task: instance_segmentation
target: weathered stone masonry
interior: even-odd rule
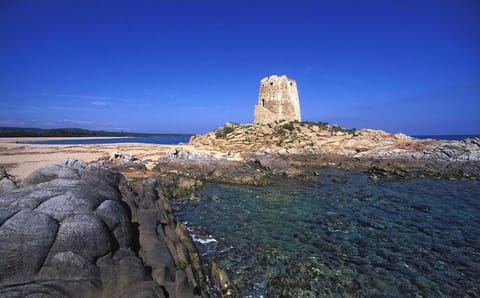
[[[272,76],[261,79],[258,101],[254,111],[254,124],[264,124],[282,120],[289,121],[301,121],[300,107],[296,81],[284,75],[281,76],[273,75]]]

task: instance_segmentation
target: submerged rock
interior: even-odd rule
[[[216,262],[212,262],[210,272],[210,276],[214,285],[221,295],[221,297],[240,297],[239,293],[234,284],[231,283],[229,278],[226,272],[222,269],[220,267]]]

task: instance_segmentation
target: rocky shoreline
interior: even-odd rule
[[[480,138],[472,138],[459,141],[422,140],[413,138],[403,134],[392,134],[377,130],[363,129],[359,131],[349,130],[321,123],[282,122],[266,125],[245,125],[227,124],[222,128],[206,134],[192,137],[189,145],[202,150],[216,150],[222,152],[226,160],[232,156],[241,156],[245,163],[254,162],[267,172],[284,174],[288,176],[308,172],[317,167],[337,167],[343,169],[367,172],[374,178],[403,178],[430,177],[452,179],[480,179]]]
[[[2,257],[0,261],[0,296],[5,297],[39,296],[44,297],[183,297],[208,296],[202,271],[198,271],[198,257],[183,225],[177,222],[165,198],[157,193],[155,180],[144,180],[129,184],[121,174],[97,163],[89,165],[77,160],[66,160],[63,164],[51,165],[37,170],[18,184],[10,184],[0,192],[0,249]],[[2,181],[10,178],[4,175]]]
[[[98,160],[89,164],[74,159],[40,168],[22,180],[9,175],[2,166],[0,173],[0,248],[3,257],[0,266],[0,295],[7,297],[39,295],[62,297],[161,297],[234,296],[238,293],[223,270],[215,264],[208,264],[209,270],[203,270],[194,245],[185,227],[175,219],[168,200],[187,197],[196,201],[196,192],[207,182],[252,185],[266,185],[280,176],[306,180],[313,179],[321,168],[335,168],[366,173],[373,179],[406,179],[428,177],[443,179],[457,179],[480,180],[480,139],[475,138],[458,141],[419,140],[403,135],[370,130],[347,130],[322,124],[286,122],[267,125],[239,125],[229,124],[211,133],[192,137],[189,145],[164,147],[156,155],[149,150],[147,158],[127,152],[113,151],[107,156],[103,150]]]

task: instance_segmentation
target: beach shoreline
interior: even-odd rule
[[[141,160],[148,159],[155,160],[166,154],[171,150],[180,145],[162,145],[158,144],[126,143],[82,145],[63,145],[29,144],[24,142],[34,141],[53,140],[70,140],[93,139],[90,137],[55,138],[47,137],[18,137],[16,138],[0,138],[0,164],[3,165],[8,172],[17,179],[21,180],[36,170],[46,165],[59,163],[68,158],[83,160],[88,163],[109,158],[113,152],[127,152],[136,156]],[[95,137],[95,139],[110,139],[110,137]]]
[[[368,172],[375,178],[410,178],[421,176],[454,179],[478,179],[480,175],[479,158],[480,150],[478,139],[459,141],[447,141],[417,140],[401,134],[393,135],[381,131],[363,130],[353,135],[348,134],[329,136],[327,131],[323,131],[311,125],[297,127],[289,133],[278,129],[286,125],[282,123],[279,127],[257,126],[235,127],[235,132],[219,137],[218,131],[201,136],[197,135],[187,144],[110,143],[100,144],[32,144],[27,142],[49,140],[77,140],[94,139],[90,137],[30,137],[0,138],[0,163],[7,172],[18,180],[22,180],[36,170],[46,165],[59,163],[66,159],[77,159],[90,163],[100,161],[116,169],[126,176],[138,178],[165,173],[175,173],[189,176],[196,172],[199,179],[210,180],[212,175],[222,179],[226,175],[235,183],[261,183],[252,178],[264,175],[278,175],[297,176],[316,167],[329,167]],[[95,139],[112,139],[109,137],[95,137]]]

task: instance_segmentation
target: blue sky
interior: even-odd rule
[[[228,121],[246,123],[253,122],[253,107],[257,101],[259,82],[264,76],[285,74],[297,81],[303,120],[334,122],[348,128],[372,128],[411,134],[471,134],[480,132],[480,0],[470,0],[292,1],[186,1],[102,1],[0,0],[0,126],[61,127],[148,132],[174,132],[199,133],[211,130]]]

